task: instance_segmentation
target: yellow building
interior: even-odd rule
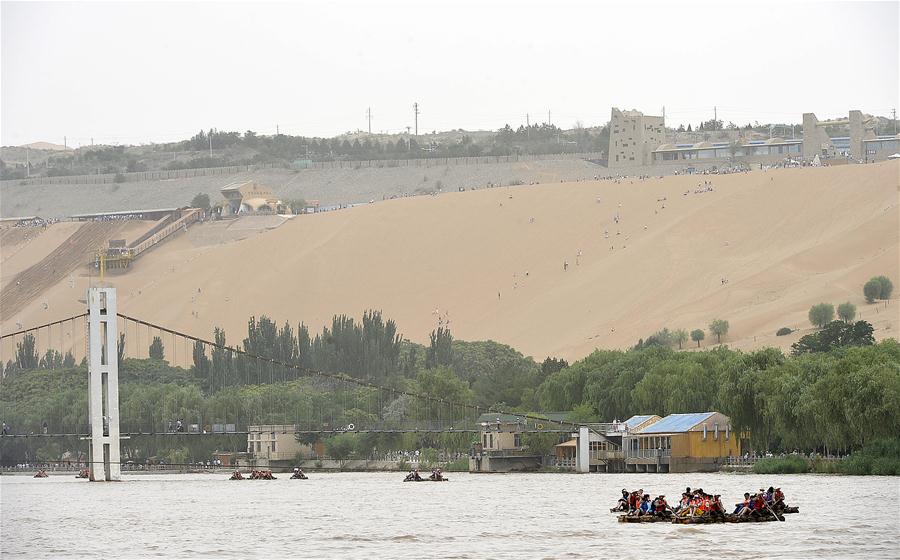
[[[733,433],[730,418],[718,412],[673,414],[653,422],[647,423],[623,437],[626,470],[632,472],[697,472],[718,470],[727,458],[741,455],[739,436]]]

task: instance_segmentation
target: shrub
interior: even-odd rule
[[[829,303],[819,303],[811,307],[808,314],[809,322],[815,326],[820,328],[833,321],[835,311],[833,305]]]
[[[839,305],[837,309],[837,313],[840,320],[848,323],[853,321],[855,319],[856,311],[856,306],[850,302],[846,302]]]
[[[446,464],[443,470],[450,472],[467,472],[469,469],[469,460],[465,457],[447,463]]]
[[[809,462],[802,456],[790,455],[791,456],[764,458],[759,460],[753,466],[754,473],[759,474],[788,474],[805,473],[809,472],[810,468]]]
[[[794,331],[791,328],[787,327],[783,327],[779,329],[778,329],[776,333],[776,336],[785,336],[790,334]]]

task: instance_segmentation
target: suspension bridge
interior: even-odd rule
[[[410,433],[437,438],[465,438],[468,444],[474,434],[484,430],[485,418],[513,416],[520,423],[520,433],[572,433],[579,425],[540,416],[485,407],[452,396],[447,388],[438,386],[416,391],[384,380],[360,378],[337,372],[317,370],[306,366],[294,340],[283,337],[263,353],[227,345],[223,338],[211,341],[116,311],[114,288],[90,288],[87,312],[0,336],[0,360],[5,365],[4,380],[21,373],[17,370],[65,369],[75,373],[64,379],[54,378],[55,387],[42,387],[61,391],[58,404],[47,418],[26,415],[17,425],[5,425],[0,439],[76,438],[90,442],[91,462],[104,464],[106,480],[118,477],[120,441],[145,437],[186,438],[253,438],[255,434],[271,431],[271,426],[289,426],[298,438],[312,439],[348,433],[399,436]],[[77,364],[87,365],[87,371],[73,368]],[[234,447],[244,448],[247,441],[234,443]]]

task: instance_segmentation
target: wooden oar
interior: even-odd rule
[[[763,498],[764,503],[769,511],[773,514],[778,521],[782,522],[786,521],[785,520],[784,516],[779,517],[769,505],[767,501]]]

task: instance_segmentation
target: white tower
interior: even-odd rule
[[[115,288],[89,288],[87,297],[89,309],[89,408],[91,428],[90,463],[90,481],[120,481],[120,440],[119,421],[117,323],[116,292]]]

